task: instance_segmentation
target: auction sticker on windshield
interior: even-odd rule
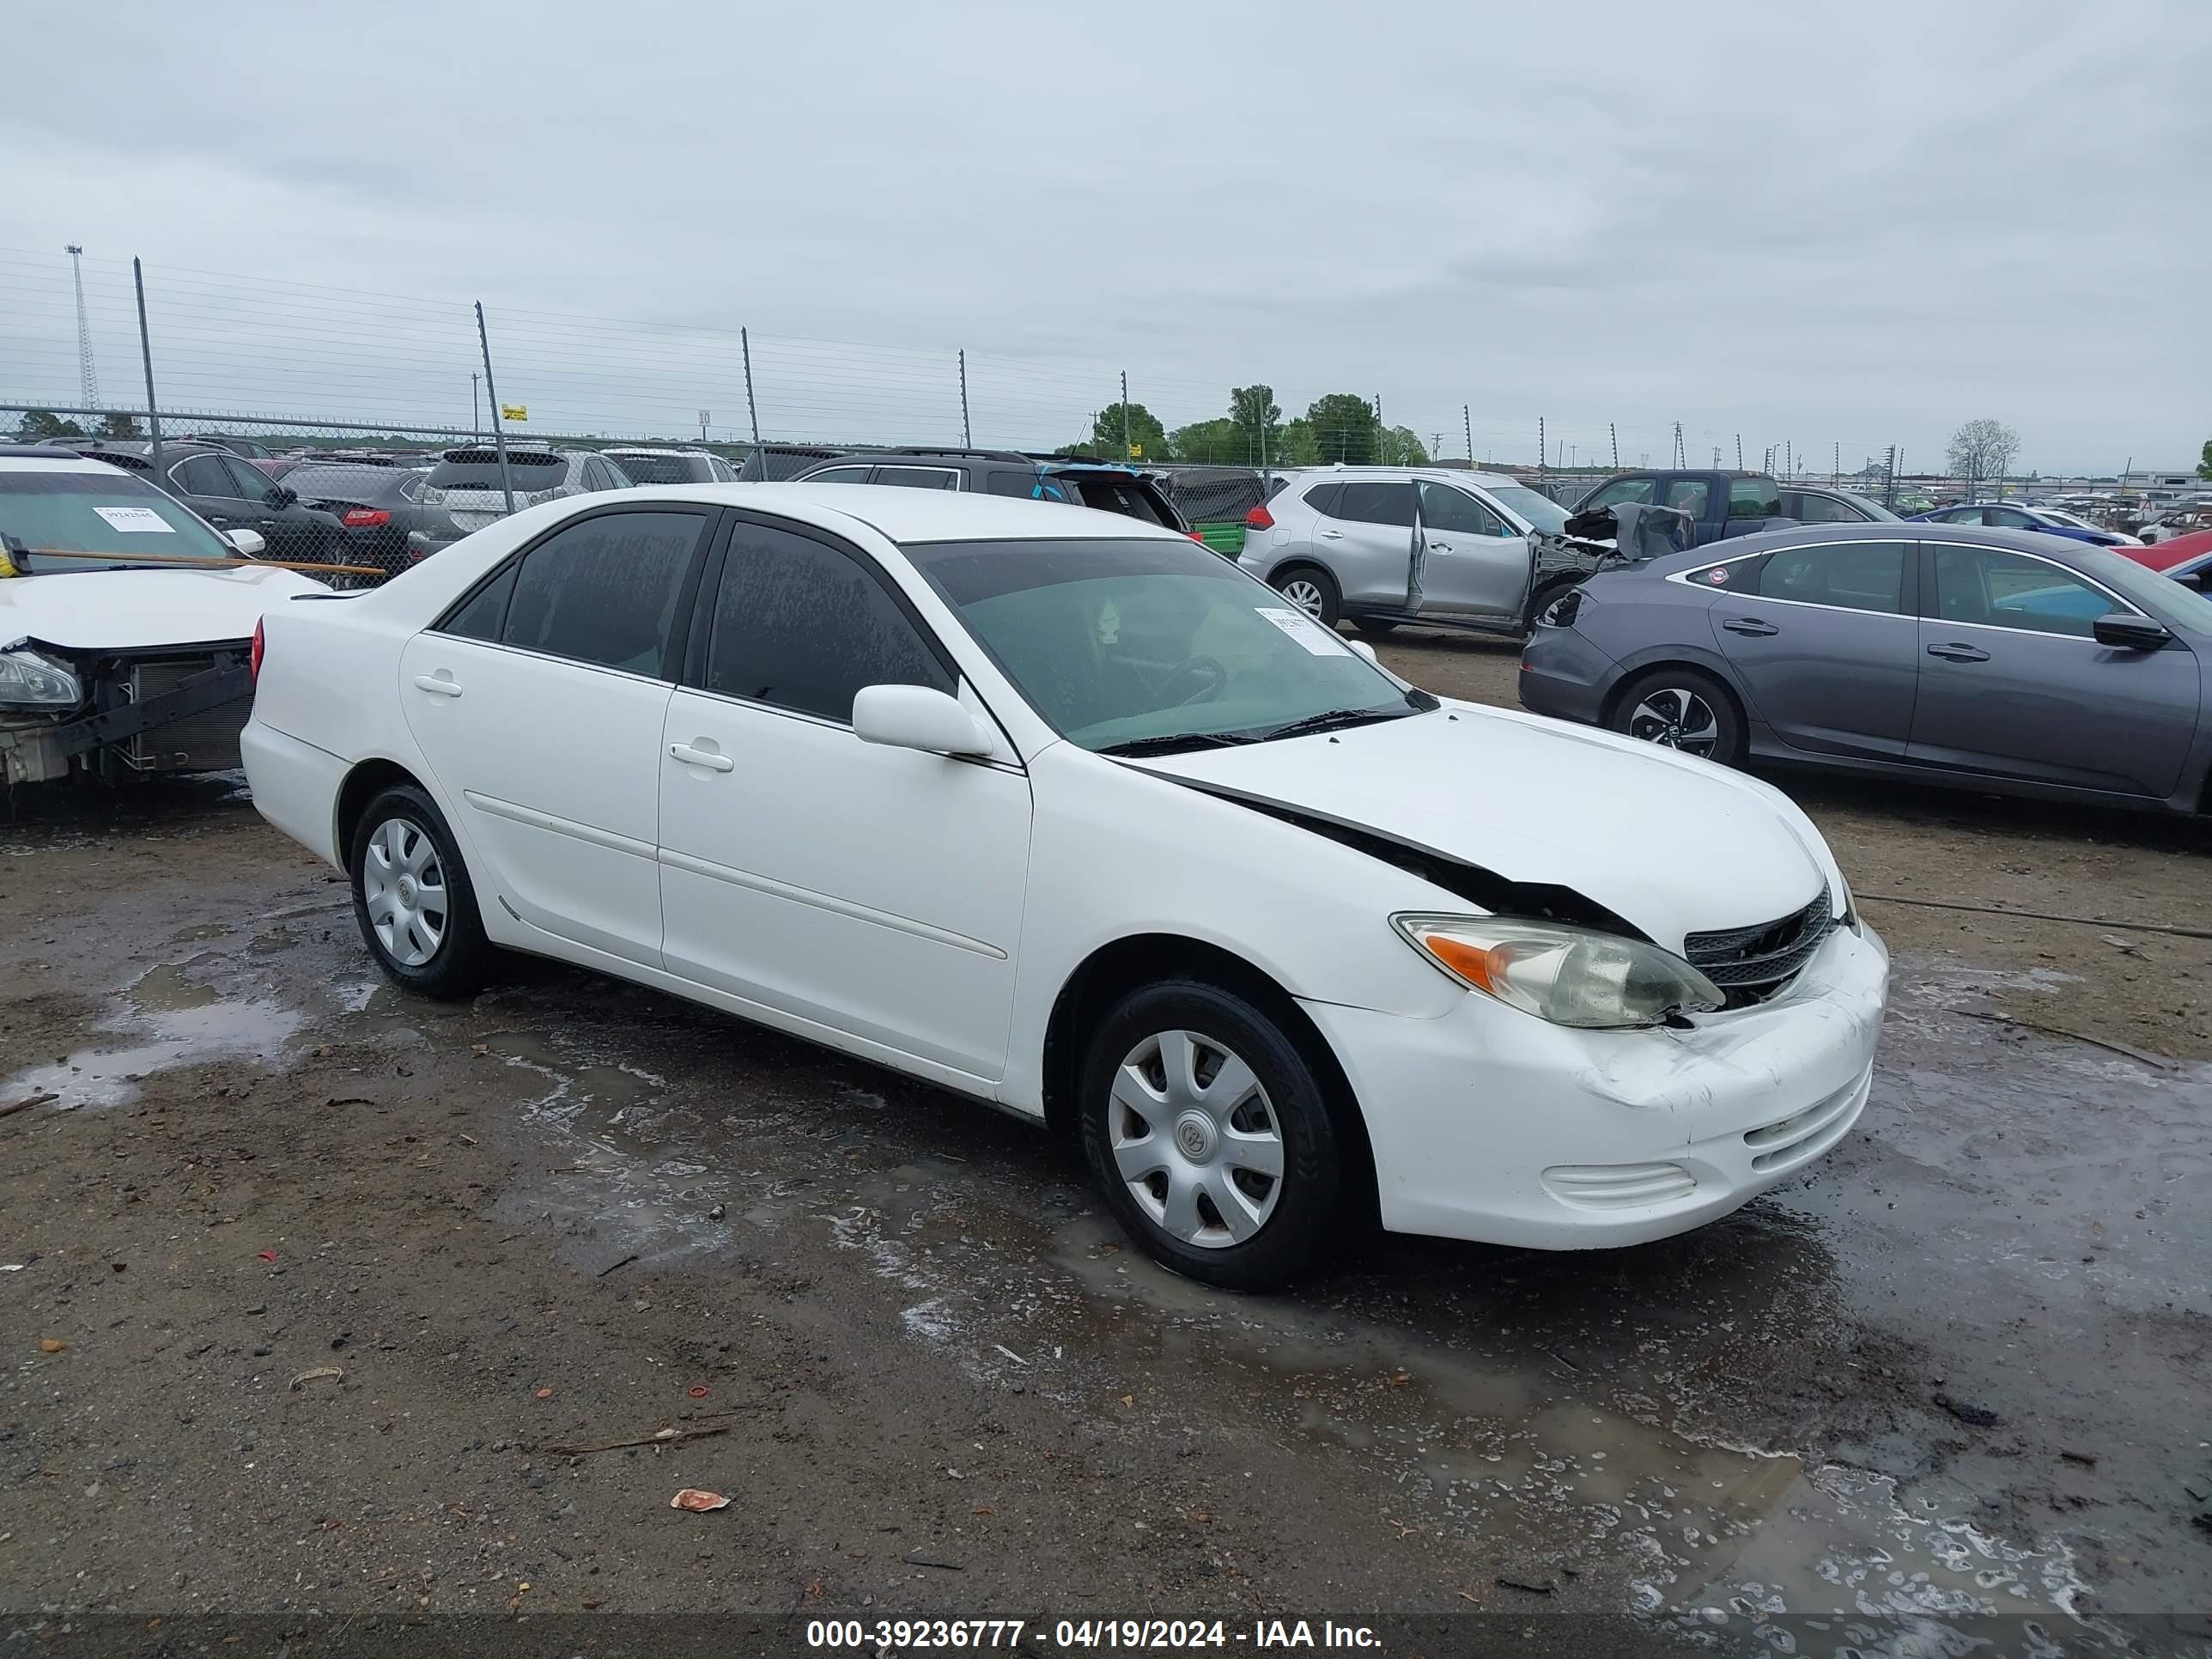
[[[1257,607],[1258,614],[1273,624],[1310,653],[1319,655],[1347,653],[1347,648],[1334,632],[1324,628],[1301,611],[1285,608]]]
[[[174,528],[153,510],[146,507],[97,506],[93,510],[118,532],[128,533],[159,532],[174,534]]]

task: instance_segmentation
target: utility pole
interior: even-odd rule
[[[1674,442],[1676,468],[1686,467],[1686,461],[1681,423],[1678,421],[1674,422]]]
[[[748,330],[741,326],[740,333],[742,354],[749,413],[755,456],[760,459],[762,477],[764,482],[769,478],[768,466],[762,447],[750,351]]]
[[[1548,452],[1544,416],[1539,416],[1539,466],[1540,482],[1545,477]]]
[[[967,377],[965,370],[964,348],[958,352],[959,378],[963,438],[963,447],[972,447],[972,431],[970,424]]]
[[[99,407],[99,400],[94,358],[82,280],[81,261],[82,248],[78,245],[66,245],[65,250],[72,259],[81,389],[81,402],[88,410]]]
[[[482,302],[477,301],[475,307],[484,364],[485,389],[494,433],[506,513],[510,515],[515,511],[511,474],[505,442],[501,408],[497,398],[489,350],[488,334]]]
[[[134,256],[133,272],[147,397],[152,470],[157,477],[163,476],[163,447],[154,379],[141,262]]]
[[[1443,434],[1441,431],[1432,432],[1432,444],[1431,453],[1432,459],[1440,457],[1441,453]]]
[[[1835,444],[1833,463],[1832,472],[1832,485],[1840,483],[1840,443],[1838,440]]]
[[[1121,371],[1121,459],[1125,463],[1133,459],[1129,453],[1129,371],[1126,368]]]
[[[1464,434],[1466,438],[1468,456],[1471,468],[1473,465],[1471,421],[1471,405],[1463,404],[1462,412]]]
[[[1612,455],[1612,462],[1614,471],[1620,469],[1620,454],[1618,446],[1617,427],[1614,422],[1608,422],[1608,428]]]
[[[1740,432],[1735,434],[1735,470],[1740,472],[1743,471],[1743,434]]]
[[[479,411],[478,392],[481,376],[479,372],[472,371],[471,374],[471,428],[472,440],[481,441],[481,418]]]

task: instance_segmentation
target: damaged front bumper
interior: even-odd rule
[[[1389,1230],[1553,1250],[1631,1245],[1680,1233],[1730,1212],[1828,1152],[1849,1133],[1866,1104],[1887,994],[1887,950],[1864,925],[1837,927],[1784,992],[1759,1006],[1698,1018],[1690,1028],[1592,1032],[1555,1026],[1471,992],[1443,1017],[1425,1019],[1316,1003],[1301,1004],[1332,1046],[1360,1103],[1373,1150],[1382,1221]]]
[[[0,775],[9,785],[58,781],[77,766],[108,775],[236,769],[240,763],[238,738],[251,709],[252,680],[246,645],[71,665],[88,693],[86,702],[72,711],[0,710]]]

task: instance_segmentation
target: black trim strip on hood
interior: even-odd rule
[[[1304,809],[1150,767],[1133,765],[1131,769],[1236,805],[1357,850],[1465,899],[1491,914],[1522,919],[1549,921],[1652,944],[1648,935],[1621,916],[1572,890],[1558,884],[1517,882],[1429,847]]]

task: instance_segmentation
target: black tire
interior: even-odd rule
[[[441,1000],[464,999],[478,990],[491,975],[498,954],[484,933],[470,878],[443,816],[424,791],[410,784],[386,788],[373,799],[357,823],[348,860],[356,918],[364,942],[385,974],[404,989]],[[402,908],[384,914],[407,952],[402,956],[381,937],[371,911],[369,866],[373,850],[389,825],[405,825],[429,843],[429,853],[420,872],[400,871],[391,884],[401,895]],[[398,918],[413,915],[435,922],[436,939],[421,961],[410,960],[428,934],[405,932]],[[393,838],[404,841],[410,860],[416,848],[401,832]],[[420,878],[434,872],[435,884]],[[384,868],[396,868],[386,855]]]
[[[1301,563],[1277,571],[1270,584],[1325,627],[1334,628],[1341,614],[1340,588],[1330,573],[1318,565]],[[1303,594],[1293,598],[1293,591],[1303,586],[1311,590],[1312,603],[1306,602]]]
[[[1524,631],[1532,634],[1538,620],[1557,599],[1580,583],[1580,578],[1569,577],[1550,579],[1533,592],[1523,621]]]
[[[1607,726],[1614,732],[1734,766],[1740,763],[1743,751],[1742,720],[1732,693],[1711,674],[1690,666],[1661,666],[1635,676],[1616,696]]]
[[[1350,619],[1355,630],[1362,635],[1376,638],[1387,637],[1401,625],[1395,619],[1355,617]]]
[[[1083,1061],[1079,1090],[1081,1135],[1089,1164],[1110,1208],[1133,1239],[1164,1266],[1186,1277],[1241,1292],[1273,1289],[1316,1267],[1335,1238],[1349,1186],[1324,1085],[1296,1044],[1267,1013],[1236,993],[1196,980],[1173,980],[1139,988],[1121,1000],[1095,1031]],[[1141,1098],[1158,1101],[1160,1119],[1141,1117],[1115,1096],[1123,1062],[1148,1043],[1178,1036],[1196,1036],[1198,1096],[1160,1087]],[[1241,1135],[1248,1146],[1266,1142],[1272,1128],[1282,1172],[1273,1179],[1219,1163],[1204,1168],[1186,1157],[1186,1132],[1203,1137],[1213,1123],[1208,1158],[1226,1154]],[[1220,1081],[1229,1059],[1242,1061],[1259,1086],[1221,1121],[1207,1116],[1204,1091]],[[1131,1146],[1149,1146],[1157,1135],[1162,1170],[1133,1179],[1146,1185],[1144,1202],[1115,1154],[1116,1132]],[[1251,1235],[1237,1242],[1211,1190],[1232,1179],[1237,1185],[1224,1200],[1233,1204],[1240,1194],[1262,1210],[1240,1212]],[[1152,1212],[1195,1189],[1206,1194],[1183,1207],[1201,1226],[1188,1242]],[[1171,1188],[1170,1167],[1186,1177]],[[1159,1046],[1151,1060],[1165,1060],[1167,1049]]]

